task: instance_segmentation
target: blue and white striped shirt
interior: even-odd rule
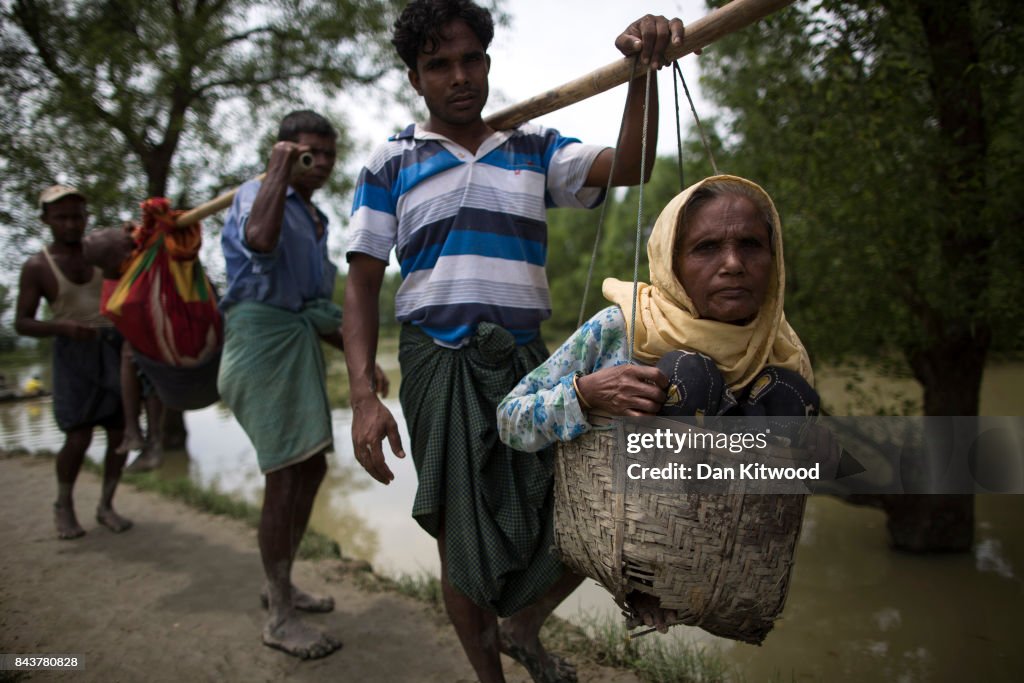
[[[472,335],[478,322],[490,321],[509,329],[521,344],[536,338],[541,322],[550,316],[550,301],[545,270],[547,247],[546,207],[593,207],[604,197],[602,189],[582,187],[590,167],[604,147],[587,145],[536,125],[525,124],[514,130],[494,132],[473,154],[447,138],[412,125],[377,149],[359,175],[353,205],[348,254],[361,253],[386,261],[394,246],[404,280],[396,296],[396,318],[416,324],[443,346],[460,346]]]

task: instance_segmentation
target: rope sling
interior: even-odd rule
[[[614,468],[616,450],[624,440],[622,423],[592,412],[588,417],[592,430],[570,442],[559,442],[555,466],[555,542],[564,563],[578,573],[594,579],[610,592],[631,630],[642,624],[629,599],[635,591],[658,597],[661,609],[677,611],[677,623],[700,627],[714,635],[760,645],[781,613],[785,602],[806,500],[804,495],[705,494],[681,492],[625,492],[624,474]],[[678,160],[681,190],[683,186],[680,112],[676,77],[681,81],[714,174],[719,172],[678,62],[673,62]],[[628,363],[634,364],[637,294],[643,224],[643,189],[641,185],[638,202]],[[602,205],[577,328],[582,324],[605,215]],[[646,72],[641,168],[645,170],[651,71]],[[610,193],[618,148],[613,155],[606,196]],[[649,629],[631,635],[636,638],[656,630]],[[664,418],[668,427],[680,426]]]

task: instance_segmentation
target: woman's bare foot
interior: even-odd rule
[[[98,507],[96,513],[96,521],[107,528],[116,533],[120,533],[129,529],[134,525],[131,521],[119,515],[111,508],[102,508]]]
[[[54,503],[54,514],[55,522],[58,538],[62,540],[69,540],[79,538],[85,535],[86,531],[79,525],[73,507],[69,505],[62,505],[58,503]]]
[[[116,451],[119,454],[126,454],[134,450],[139,450],[145,447],[145,442],[139,430],[126,427],[121,443],[117,446]]]
[[[297,587],[293,584],[291,588],[292,596],[292,606],[298,610],[314,613],[324,613],[333,611],[335,605],[333,597],[328,595],[321,596],[305,592]],[[264,609],[269,608],[269,595],[268,590],[265,586],[260,594],[260,600]]]
[[[577,683],[576,667],[567,660],[544,649],[536,635],[530,638],[518,633],[513,618],[505,621],[499,626],[499,647],[501,652],[511,657],[525,667],[535,683]]]
[[[310,626],[293,615],[279,619],[270,618],[264,627],[262,637],[264,644],[302,659],[315,659],[324,657],[343,647],[341,642]]]
[[[632,629],[644,625],[651,627],[663,634],[668,632],[668,627],[678,623],[677,611],[661,609],[659,597],[638,591],[632,591],[627,597],[627,601],[632,613],[627,620],[627,629]]]

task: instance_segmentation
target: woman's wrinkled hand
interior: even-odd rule
[[[576,383],[581,400],[581,405],[589,406],[589,410],[615,416],[633,416],[654,415],[659,412],[667,397],[668,379],[661,371],[654,367],[637,365],[620,365],[610,368],[606,368],[579,378]]]

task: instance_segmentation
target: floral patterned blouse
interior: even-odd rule
[[[625,318],[619,306],[611,306],[600,311],[575,332],[550,358],[523,378],[496,408],[500,439],[515,450],[534,452],[557,441],[569,441],[589,431],[591,426],[579,404],[573,385],[573,377],[578,371],[587,374],[604,368],[627,364],[629,353]]]

